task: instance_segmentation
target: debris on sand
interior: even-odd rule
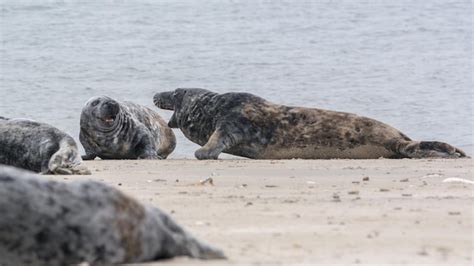
[[[348,194],[351,195],[359,195],[359,191],[355,190],[356,191],[349,191]]]
[[[404,179],[399,180],[399,182],[407,182],[410,180],[408,178],[404,178]]]
[[[384,188],[380,188],[380,190],[378,191],[383,192],[387,192],[391,190]]]
[[[207,178],[199,181],[199,185],[206,185],[204,184],[208,183],[212,186],[214,186],[214,183],[212,178],[210,177]]]
[[[367,176],[365,178],[364,176],[362,180],[365,181],[369,181],[370,178]]]

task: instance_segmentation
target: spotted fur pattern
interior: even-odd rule
[[[203,259],[214,259],[225,258],[222,252],[199,241],[193,237],[172,220],[169,216],[157,208],[145,206],[114,188],[98,182],[90,181],[78,181],[69,183],[53,181],[16,168],[0,165],[0,266],[35,265],[69,265],[87,262],[93,265],[108,265],[122,263],[144,262],[180,256],[187,256]]]
[[[464,157],[464,152],[448,144],[430,141],[418,142],[413,141],[395,128],[376,120],[354,114],[313,108],[294,107],[275,104],[248,93],[231,93],[219,94],[203,89],[177,89],[173,91],[159,93],[154,96],[154,104],[160,108],[174,111],[169,123],[170,127],[179,128],[188,139],[202,146],[195,154],[198,159],[216,159],[221,152],[256,159],[289,159],[293,158],[316,159],[348,158],[353,159],[396,158],[414,158],[437,157],[451,158]]]

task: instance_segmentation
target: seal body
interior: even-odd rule
[[[129,102],[124,102],[120,103],[106,96],[92,97],[85,105],[82,111],[80,121],[80,142],[84,146],[86,154],[82,159],[89,160],[99,157],[103,159],[164,159],[175,149],[176,141],[174,134],[163,119],[155,111],[143,106]]]
[[[24,119],[9,119],[0,117],[0,164],[4,164],[18,167],[45,174],[91,174],[85,167],[81,166],[81,160],[76,143],[72,137],[56,128],[46,124]]]
[[[379,121],[349,113],[312,108],[294,107],[275,104],[248,93],[231,93],[219,94],[203,89],[176,89],[175,91],[158,93],[154,97],[154,102],[157,107],[175,111],[169,122],[170,127],[179,128],[188,139],[202,146],[194,155],[199,159],[216,159],[221,152],[256,159],[289,159],[293,158],[312,159],[323,159],[344,158],[353,159],[396,158],[420,158],[433,157],[454,158],[466,156],[464,152],[446,143],[430,141],[414,141],[396,129]]]
[[[68,183],[54,181],[39,177],[26,171],[0,165],[0,266],[16,265],[73,265],[85,262],[95,265],[108,265],[122,263],[143,262],[179,256],[189,256],[194,258],[209,259],[225,258],[222,252],[199,241],[174,222],[172,218],[157,208],[143,205],[114,188],[98,182],[90,181],[79,181]]]

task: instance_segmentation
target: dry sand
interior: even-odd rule
[[[229,257],[227,261],[203,261],[181,258],[165,261],[163,265],[282,265],[345,264],[410,264],[473,265],[473,185],[461,183],[442,183],[444,179],[454,177],[473,180],[473,159],[445,160],[380,160],[300,160],[274,161],[240,160],[199,161],[195,160],[131,161],[91,161],[85,163],[94,172],[92,177],[69,177],[65,179],[88,178],[102,181],[120,189],[146,203],[158,206],[169,213],[196,236],[224,250]],[[214,185],[207,183],[200,186],[199,181],[212,176]]]

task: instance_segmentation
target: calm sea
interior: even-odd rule
[[[473,128],[472,5],[470,0],[337,0],[277,1],[273,0],[139,1],[24,1],[2,0],[0,27],[0,115],[10,117],[25,117],[50,123],[78,138],[80,111],[85,101],[95,95],[107,95],[120,100],[130,100],[153,108],[152,97],[156,92],[182,87],[201,87],[219,92],[242,91],[254,93],[277,103],[331,109],[352,112],[378,119],[394,126],[414,139],[446,141],[473,153]],[[178,134],[178,145],[173,158],[192,157],[197,146]],[[167,120],[171,112],[158,110]]]

